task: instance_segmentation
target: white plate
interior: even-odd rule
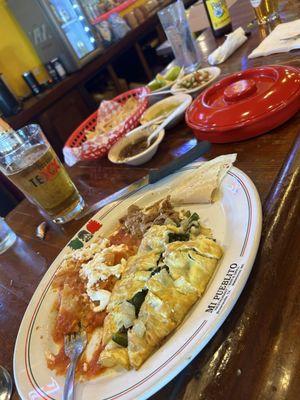
[[[187,89],[179,87],[178,85],[188,77],[192,75],[192,73],[184,76],[180,79],[172,86],[171,91],[173,94],[182,93],[186,93],[192,95],[194,98],[201,91],[206,87],[210,85],[213,81],[217,79],[221,72],[221,69],[218,67],[210,67],[201,69],[203,71],[208,71],[211,76],[211,77],[208,81],[203,83],[203,84],[192,89]]]
[[[165,130],[163,129],[159,132],[151,146],[150,146],[142,152],[139,153],[134,156],[124,159],[123,160],[119,158],[120,153],[124,147],[131,143],[135,142],[139,138],[146,136],[144,127],[143,125],[136,128],[128,133],[122,137],[113,145],[108,153],[108,158],[112,163],[119,164],[125,164],[137,166],[137,165],[141,165],[147,162],[154,156],[157,151],[160,144],[163,139],[165,134]],[[157,128],[155,126],[151,132],[153,132]]]
[[[224,249],[224,256],[203,297],[196,303],[183,322],[162,347],[149,358],[138,371],[116,372],[101,376],[93,381],[76,384],[76,399],[114,400],[139,400],[146,399],[166,384],[184,368],[201,350],[220,327],[238,299],[250,273],[258,248],[261,231],[261,206],[259,196],[251,180],[240,170],[233,168],[223,180],[218,200],[213,205],[194,205],[188,208],[199,213],[202,223],[212,228],[214,236]],[[65,252],[70,251],[65,248],[53,263],[36,290],[24,316],[16,342],[14,357],[14,375],[18,391],[22,399],[34,400],[39,399],[62,399],[64,378],[55,376],[53,372],[47,369],[44,353],[50,346],[50,339],[48,333],[49,315],[52,302],[50,287],[52,279]],[[191,167],[164,179],[156,184],[139,190],[135,193],[101,210],[93,219],[100,220],[104,226],[97,232],[106,236],[112,231],[118,220],[125,212],[127,207],[134,202],[142,206],[147,205],[169,193],[171,183],[183,179],[190,173]]]
[[[165,127],[166,130],[173,127],[182,120],[185,114],[185,111],[193,101],[192,96],[183,93],[179,93],[168,97],[158,102],[146,109],[141,118],[139,122],[143,125],[148,123],[152,120],[151,115],[155,114],[160,109],[169,105],[178,103],[177,111],[172,119]]]

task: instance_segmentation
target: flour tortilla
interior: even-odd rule
[[[172,202],[176,204],[182,204],[209,203],[213,202],[213,198],[216,191],[219,187],[223,178],[232,166],[236,159],[237,154],[230,154],[221,156],[220,156],[207,162],[202,163],[197,170],[190,174],[184,182],[180,185],[176,186],[173,191],[171,197]]]

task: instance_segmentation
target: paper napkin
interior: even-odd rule
[[[208,56],[208,61],[210,65],[216,65],[221,63],[225,61],[228,57],[232,55],[234,51],[240,47],[247,39],[247,37],[243,28],[239,27],[233,32],[227,35],[227,37],[224,43]]]
[[[291,50],[300,48],[300,19],[294,21],[277,25],[275,29],[272,31],[248,57],[250,58],[254,58],[262,56],[266,56],[271,54],[284,52],[288,52]]]

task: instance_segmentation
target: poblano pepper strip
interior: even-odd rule
[[[136,317],[138,316],[140,309],[143,303],[148,292],[148,289],[143,289],[143,290],[135,294],[131,299],[127,301],[133,305],[134,305],[135,309]]]
[[[119,331],[114,334],[113,333],[112,339],[114,342],[125,348],[128,346],[128,338],[127,331],[123,326]]]

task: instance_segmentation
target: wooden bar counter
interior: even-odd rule
[[[204,157],[209,159],[222,154],[236,152],[238,156],[237,166],[251,178],[257,187],[263,206],[263,231],[259,250],[250,277],[236,305],[222,326],[198,356],[175,378],[161,390],[150,398],[156,400],[293,400],[299,399],[300,386],[300,211],[300,113],[288,122],[268,134],[240,143],[213,145],[211,151]],[[12,365],[14,344],[21,320],[31,297],[46,270],[62,248],[85,221],[76,221],[63,226],[50,226],[44,242],[36,238],[35,229],[43,219],[34,206],[25,200],[10,213],[7,220],[19,237],[17,243],[0,257],[0,328],[1,350],[0,363],[13,372]],[[183,124],[167,134],[156,155],[149,163],[142,167],[114,166],[105,159],[99,161],[80,164],[68,170],[88,203],[98,200],[143,176],[152,168],[163,165],[186,151],[196,143],[190,130]],[[269,64],[288,64],[300,67],[300,51],[250,60],[246,57],[260,42],[264,33],[256,27],[246,44],[221,66],[223,75],[253,66]],[[234,25],[246,26],[254,16],[248,0],[240,0],[230,9]],[[282,21],[300,18],[300,3],[292,1],[280,1]],[[206,31],[200,40],[205,66],[207,56],[217,45],[210,32]],[[13,398],[18,399],[16,391]]]

